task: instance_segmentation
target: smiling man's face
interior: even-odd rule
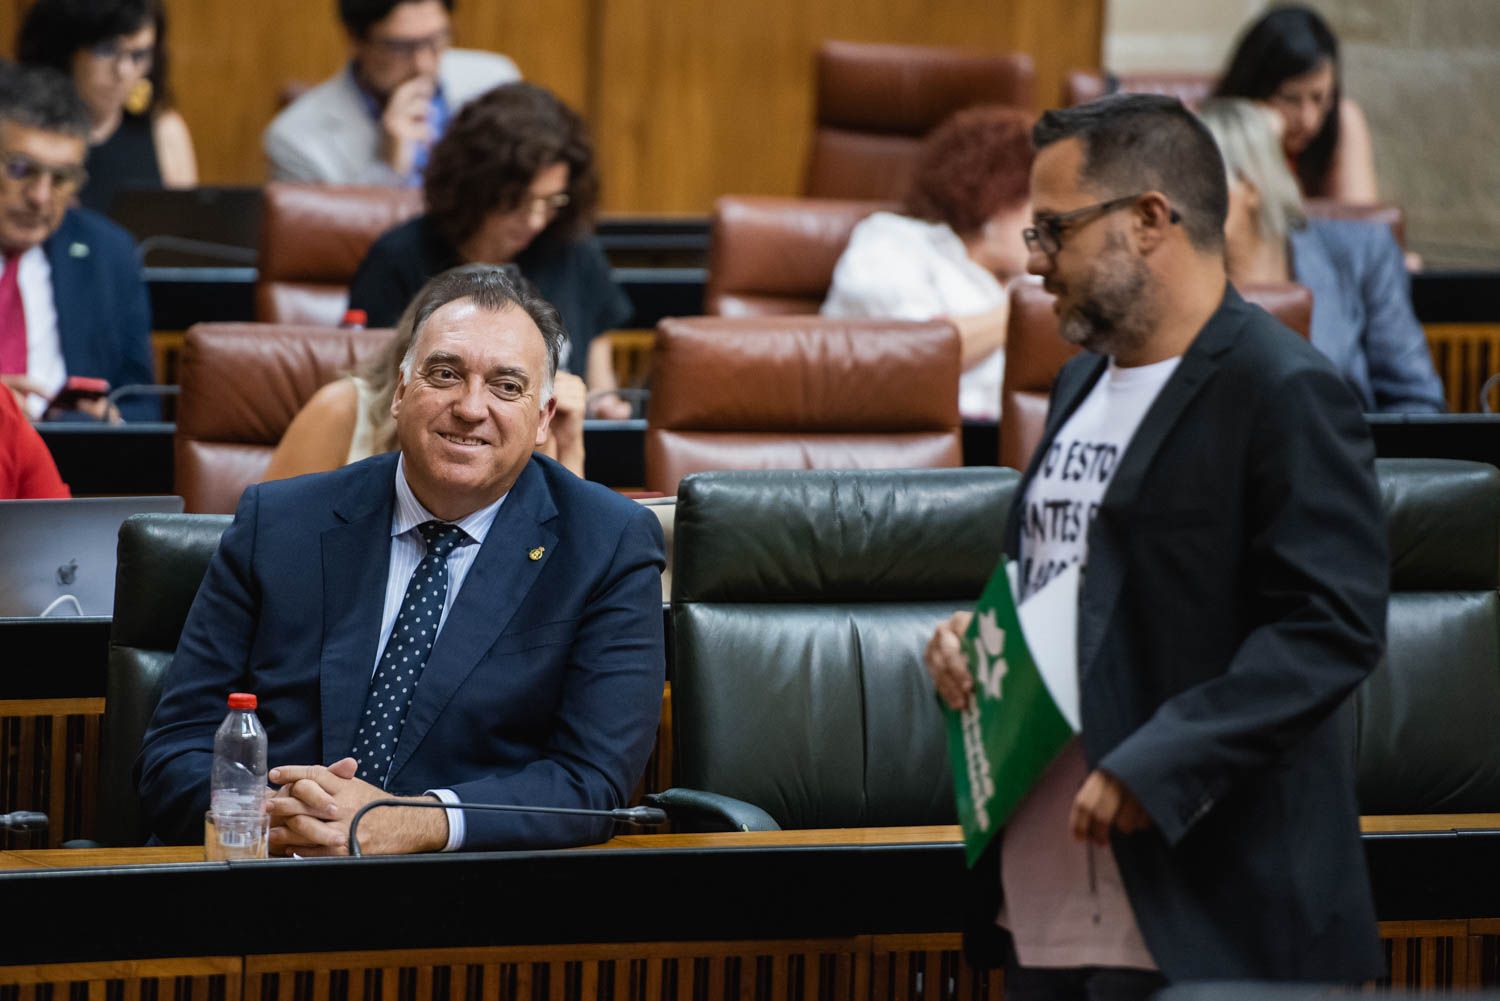
[[[459,299],[436,310],[422,327],[412,357],[411,372],[400,377],[392,403],[399,444],[405,460],[405,475],[417,499],[437,517],[454,521],[493,502],[509,490],[529,460],[533,448],[544,441],[555,406],[548,383],[547,348],[541,332],[525,311],[515,306],[499,311],[482,310],[470,299]]]

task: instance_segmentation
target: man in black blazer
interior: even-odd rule
[[[1088,350],[1065,366],[1054,387],[1044,438],[1026,472],[1006,530],[1006,552],[1021,560],[1023,595],[1071,561],[1083,565],[1078,624],[1081,717],[1077,769],[1061,796],[1056,762],[972,873],[965,947],[977,964],[1007,964],[1007,992],[1026,997],[1143,997],[1165,980],[1264,979],[1355,981],[1379,975],[1382,964],[1353,791],[1353,758],[1339,707],[1383,655],[1388,565],[1371,442],[1356,400],[1320,352],[1238,296],[1225,277],[1222,230],[1227,200],[1225,172],[1210,135],[1173,99],[1131,94],[1044,115],[1036,129],[1030,268],[1055,295],[1063,336]],[[945,702],[960,708],[972,691],[957,643],[968,617],[961,613],[938,629],[928,647],[928,667]],[[1038,907],[1036,895],[1096,904],[1091,914]],[[1043,914],[1048,941],[1023,923],[1030,914]],[[1050,798],[1061,810],[1049,816],[1032,801]],[[1112,885],[1129,907],[1109,908]],[[1101,968],[1097,955],[1129,957]],[[1147,397],[1128,399],[1145,377]],[[1088,867],[1068,861],[1087,850]]]

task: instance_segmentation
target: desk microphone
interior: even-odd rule
[[[387,807],[567,815],[605,818],[636,826],[650,826],[666,823],[668,817],[663,809],[641,806],[605,810],[552,807],[467,803],[446,803],[438,801],[418,801],[386,799],[371,802],[360,808],[352,818],[349,830],[350,855],[358,857],[362,854],[356,834],[358,825],[365,814],[376,808]],[[14,816],[41,816],[45,825],[45,816],[38,814],[15,814]]]
[[[0,814],[0,830],[14,832],[32,831],[46,829],[49,825],[49,819],[45,813],[29,811],[18,811],[6,814]]]

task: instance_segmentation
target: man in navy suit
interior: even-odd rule
[[[437,276],[421,291],[405,320],[414,331],[392,404],[400,450],[330,472],[248,487],[194,602],[135,769],[144,811],[159,839],[199,842],[209,795],[212,742],[230,691],[254,692],[269,739],[273,852],[309,855],[347,852],[349,819],[363,803],[387,797],[606,809],[622,806],[645,767],[658,722],[665,670],[659,593],[664,541],[649,511],[534,454],[555,411],[551,387],[565,333],[554,310],[511,268],[472,264]],[[369,853],[563,846],[605,840],[609,821],[478,812],[383,809],[360,824],[360,847]]]
[[[83,181],[89,124],[88,112],[67,78],[48,68],[4,67],[0,84],[0,376],[33,419],[40,418],[70,375],[102,378],[113,387],[153,383],[149,305],[130,236],[114,223],[87,210],[68,207]],[[153,397],[135,397],[122,403],[117,413],[103,398],[76,403],[77,409],[97,418],[157,419],[160,410]]]

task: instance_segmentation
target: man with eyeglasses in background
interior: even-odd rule
[[[1226,279],[1223,229],[1228,203],[1226,170],[1208,130],[1171,97],[1123,95],[1044,115],[1034,130],[1029,270],[1053,293],[1063,338],[1085,349],[1056,378],[1042,441],[1017,491],[1003,550],[1018,559],[1021,601],[1069,567],[1081,567],[1077,628],[1081,733],[1061,751],[972,870],[965,950],[978,965],[1004,965],[1007,1001],[1145,999],[1166,982],[1203,979],[1355,982],[1378,976],[1383,966],[1359,830],[1351,751],[1337,709],[1383,656],[1389,562],[1370,436],[1353,393],[1320,351],[1241,298]],[[944,702],[962,709],[974,695],[958,640],[970,619],[960,612],[936,631],[926,653],[929,671]]]
[[[452,115],[470,99],[498,85],[520,79],[520,72],[509,58],[491,53],[450,49],[452,0],[338,0],[338,13],[350,43],[351,60],[339,73],[296,99],[273,120],[263,137],[272,179],[336,184],[419,185],[431,145],[441,136]]]
[[[70,385],[71,376],[105,381],[111,389],[154,382],[148,296],[137,265],[133,240],[122,228],[92,211],[69,206],[86,178],[84,167],[90,123],[88,111],[68,78],[49,68],[0,66],[0,379],[32,420],[78,416],[115,421],[156,419],[160,410],[154,398],[142,396],[111,406],[99,387]]]

